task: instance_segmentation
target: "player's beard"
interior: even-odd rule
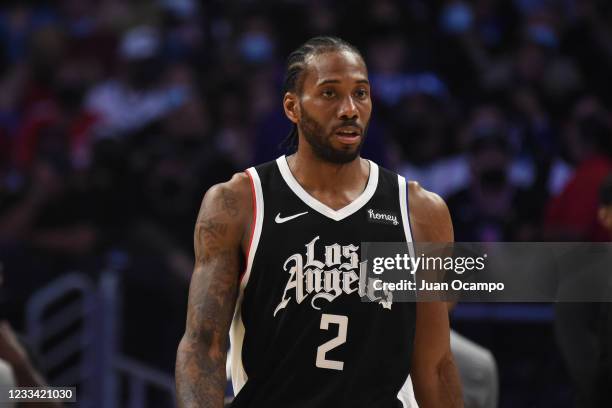
[[[331,143],[334,133],[326,134],[323,126],[308,114],[302,105],[301,109],[302,115],[301,121],[298,126],[302,134],[311,147],[315,155],[322,160],[336,164],[346,164],[356,159],[359,155],[367,133],[367,124],[363,130],[359,144],[356,148],[338,149],[334,148]],[[350,120],[342,124],[342,126],[358,126],[354,121]]]

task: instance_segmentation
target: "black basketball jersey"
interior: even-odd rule
[[[416,319],[414,303],[394,303],[386,301],[364,302],[360,295],[360,244],[367,242],[412,242],[405,179],[370,162],[369,178],[365,189],[357,199],[340,210],[333,210],[307,193],[291,174],[285,155],[276,160],[247,170],[251,180],[254,199],[254,219],[245,272],[241,279],[238,299],[231,330],[231,370],[235,398],[231,407],[327,408],[332,407],[402,407],[396,396],[409,375]]]

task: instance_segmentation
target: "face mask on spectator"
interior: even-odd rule
[[[556,34],[553,28],[545,24],[540,23],[538,24],[531,24],[527,29],[528,34],[530,39],[537,44],[544,47],[553,48],[557,47],[558,43],[558,39]]]
[[[273,51],[273,47],[272,43],[266,34],[262,33],[248,33],[242,37],[240,44],[240,52],[242,56],[247,62],[258,63],[264,62],[272,56]]]
[[[483,190],[492,191],[496,191],[502,189],[506,185],[507,177],[507,173],[505,169],[496,167],[493,167],[481,170],[479,182]]]
[[[147,89],[155,86],[159,78],[162,71],[160,69],[161,61],[151,57],[150,59],[134,61],[129,63],[127,67],[128,75],[128,79],[131,86],[136,89]]]
[[[463,3],[455,3],[446,6],[441,14],[441,26],[444,31],[449,34],[461,34],[467,31],[471,28],[473,20],[472,12],[469,6]]]
[[[58,86],[57,93],[57,97],[59,101],[62,106],[68,109],[75,109],[79,108],[81,104],[86,90],[86,85],[75,82],[71,83],[63,83]]]

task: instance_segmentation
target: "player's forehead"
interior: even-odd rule
[[[349,50],[337,50],[313,55],[306,59],[307,65],[303,85],[304,89],[312,88],[331,81],[347,84],[360,83],[367,80],[367,69],[364,62],[360,56],[354,52]]]

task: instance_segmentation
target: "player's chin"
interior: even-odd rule
[[[355,145],[342,145],[337,147],[333,147],[330,158],[332,162],[339,164],[345,164],[350,162],[356,159],[360,152],[360,144]]]

